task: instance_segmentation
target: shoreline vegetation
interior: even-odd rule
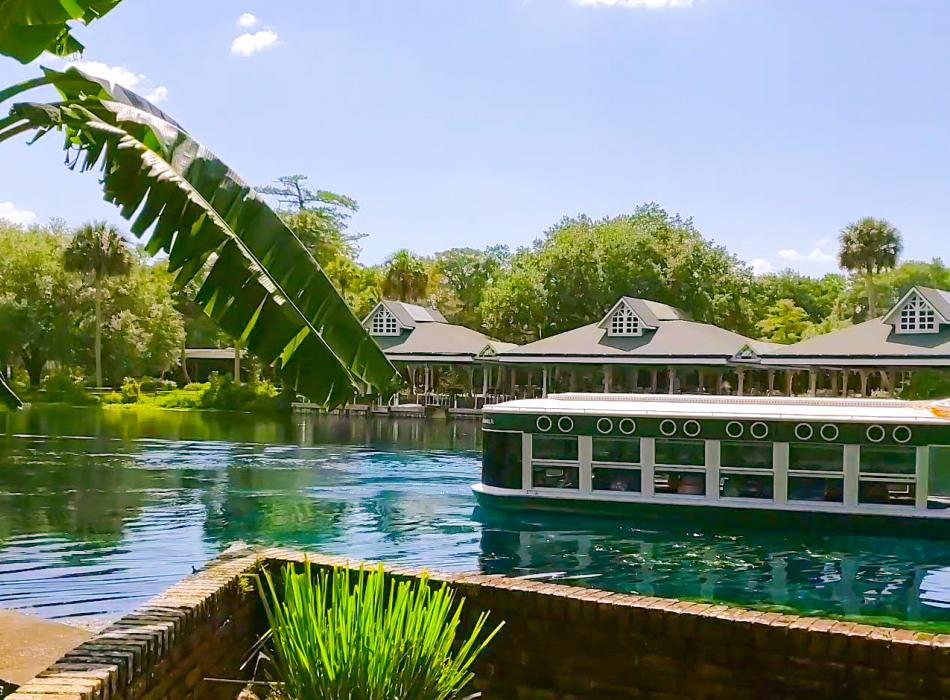
[[[120,387],[107,391],[92,391],[85,386],[81,375],[71,373],[67,370],[49,374],[38,390],[25,390],[20,394],[28,405],[57,405],[77,407],[92,406],[113,410],[165,410],[238,411],[253,413],[288,413],[293,396],[283,394],[270,380],[253,378],[245,383],[235,383],[231,375],[212,372],[207,382],[192,382],[180,387],[172,380],[148,378],[126,378]]]

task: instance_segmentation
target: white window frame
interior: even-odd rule
[[[382,307],[376,312],[371,320],[370,329],[371,336],[397,336],[401,333],[398,321],[393,313],[384,307]]]
[[[914,292],[899,309],[895,329],[898,334],[913,334],[936,333],[940,331],[940,324],[936,311],[933,306],[918,293]]]
[[[635,312],[626,305],[623,305],[613,313],[608,321],[607,328],[607,335],[610,337],[631,337],[642,336],[643,332],[643,322]]]

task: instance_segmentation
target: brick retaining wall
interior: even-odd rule
[[[491,621],[506,620],[506,626],[477,664],[475,686],[486,699],[565,700],[599,699],[690,700],[808,698],[812,700],[950,698],[950,637],[732,607],[623,594],[495,576],[430,572],[431,580],[451,582],[467,600],[468,621],[482,610],[491,609]],[[261,564],[273,568],[287,561],[302,562],[305,554],[289,550],[270,549],[217,561],[78,648],[8,700],[160,700],[164,698],[233,698],[240,688],[204,681],[209,677],[242,678],[238,667],[264,626],[256,593],[239,584],[239,575]],[[348,563],[343,559],[309,554],[317,568]],[[398,578],[417,576],[420,570],[391,567],[386,570]]]

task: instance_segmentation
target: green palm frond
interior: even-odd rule
[[[80,22],[87,24],[103,16],[115,7],[122,0],[0,0],[0,53],[14,58],[22,63],[29,63],[45,51],[64,56],[82,51],[84,47],[71,35],[69,22]]]
[[[138,237],[147,237],[145,248],[151,255],[164,251],[180,286],[197,277],[199,284],[196,300],[216,323],[266,364],[277,363],[284,384],[327,408],[341,405],[359,393],[377,393],[388,398],[398,386],[399,375],[301,242],[249,185],[165,114],[135,94],[90,77],[73,68],[63,72],[47,70],[43,81],[56,87],[64,99],[57,103],[18,103],[0,124],[0,142],[20,132],[34,132],[34,141],[53,130],[65,132],[69,167],[85,170],[101,167],[104,198],[119,207],[121,216],[132,221],[131,232]],[[8,96],[39,83],[35,81],[6,91]]]

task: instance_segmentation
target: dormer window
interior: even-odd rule
[[[381,307],[372,319],[371,330],[371,335],[378,336],[394,336],[399,335],[399,328],[397,320],[393,313],[384,307]]]
[[[642,326],[639,317],[629,308],[625,306],[620,306],[611,317],[608,329],[608,335],[616,337],[631,336],[638,336],[642,334]]]
[[[901,309],[898,321],[898,333],[936,333],[939,329],[934,308],[918,294],[914,294],[905,303]]]

